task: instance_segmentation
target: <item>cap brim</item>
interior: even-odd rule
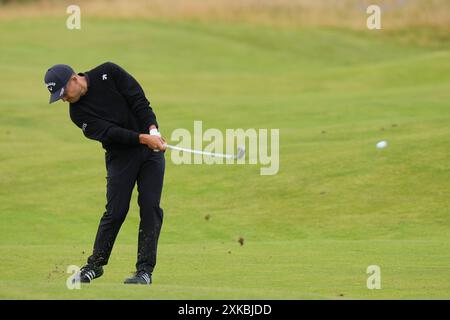
[[[53,93],[50,95],[50,99],[49,104],[50,104],[57,101],[61,99],[64,93],[64,88],[63,88],[59,90],[58,91]]]

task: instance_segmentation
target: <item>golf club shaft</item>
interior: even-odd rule
[[[182,151],[195,154],[206,155],[215,157],[226,158],[236,158],[236,156],[234,155],[217,153],[213,153],[204,151],[194,150],[186,148],[179,147],[170,145],[167,144],[166,147],[172,150],[175,150]]]

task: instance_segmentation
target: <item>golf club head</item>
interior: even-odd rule
[[[244,157],[245,153],[245,146],[241,146],[243,145],[239,146],[238,146],[237,150],[238,150],[237,154],[235,156],[236,159],[242,159],[240,158]]]

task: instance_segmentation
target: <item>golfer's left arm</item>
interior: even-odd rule
[[[132,111],[135,113],[139,122],[141,128],[148,130],[154,128],[158,129],[159,128],[156,117],[142,88],[133,76],[117,65],[109,61],[108,65],[118,90],[123,95]]]

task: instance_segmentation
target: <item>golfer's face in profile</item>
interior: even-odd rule
[[[81,94],[81,87],[79,83],[76,78],[77,77],[71,77],[65,88],[64,93],[62,97],[62,100],[66,102],[73,103],[77,102],[80,98]]]

